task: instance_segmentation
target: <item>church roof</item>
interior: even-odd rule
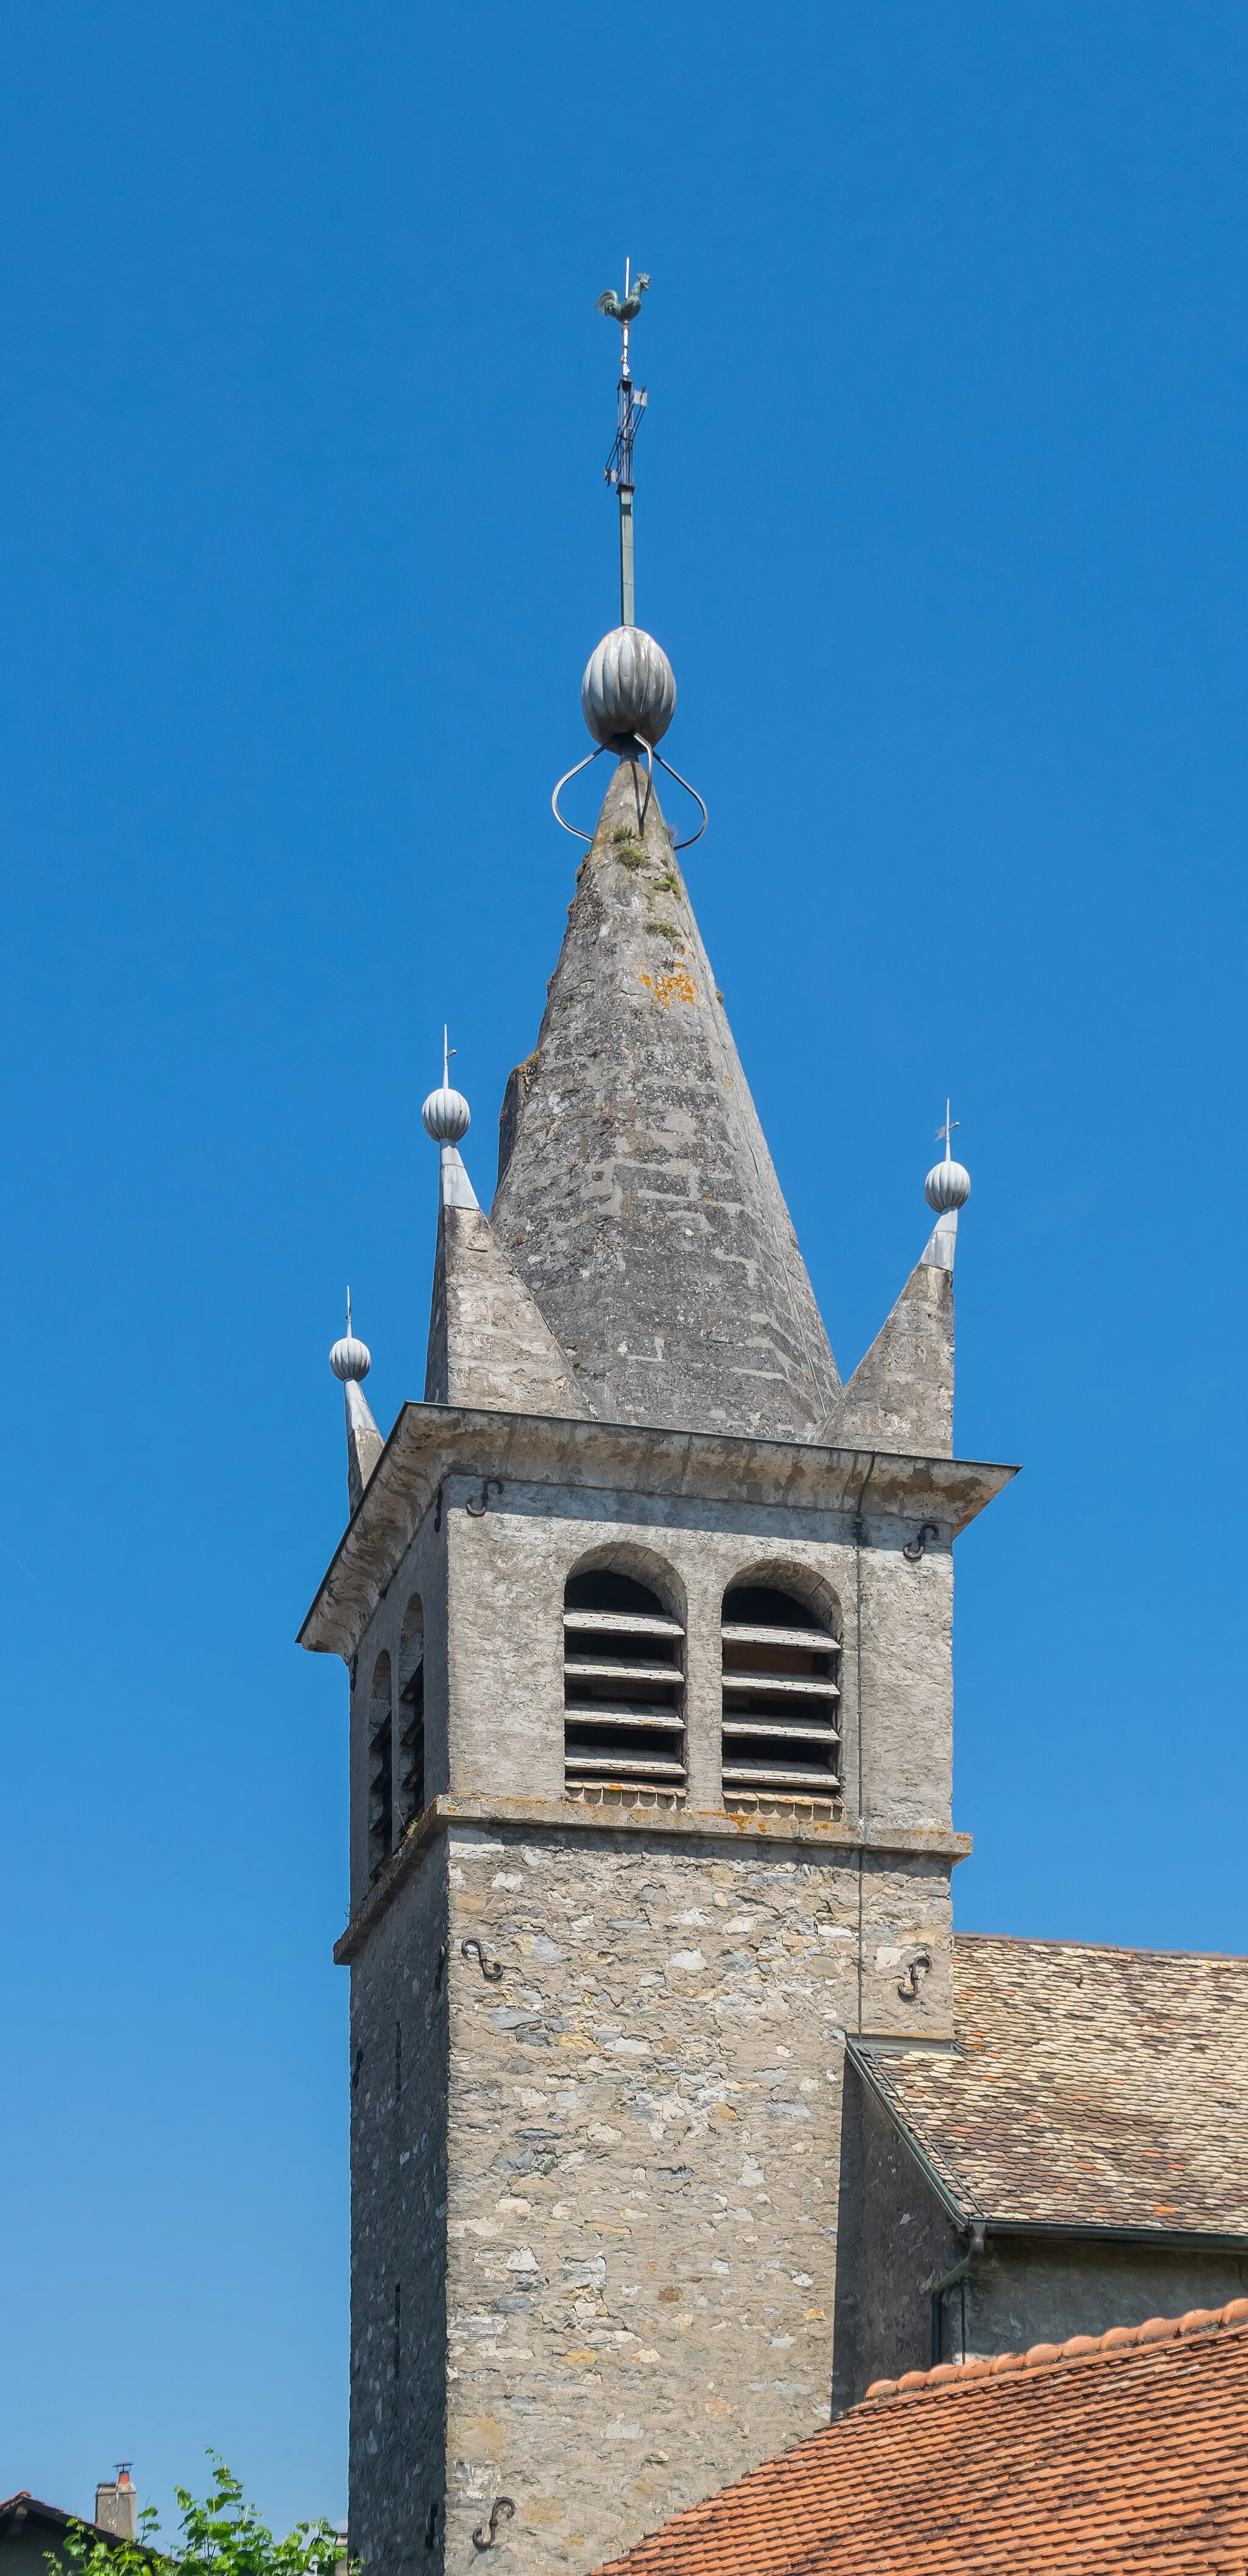
[[[928,2168],[935,2185],[960,2218],[1008,2225],[1248,2236],[1248,1958],[961,1934],[955,1939],[955,2050],[890,2053],[860,2042],[853,2053]]]
[[[1115,2576],[1141,2571],[1242,2570],[1248,2562],[1248,2299],[1225,2308],[1050,2346],[887,2382],[843,2418],[677,2518],[610,2565],[628,2576],[860,2576],[864,2567],[920,2576],[939,2566],[990,2576],[1005,2568]]]
[[[576,1373],[588,1409],[602,1419],[677,1425],[801,1440],[825,1438],[841,1388],[834,1360],[655,794],[641,823],[646,775],[637,761],[619,761],[578,884],[534,1053],[512,1076],[504,1106],[494,1230]]]

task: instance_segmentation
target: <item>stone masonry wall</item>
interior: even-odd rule
[[[844,2031],[858,2012],[860,1905],[871,1990],[892,1988],[891,2022],[898,2021],[897,1966],[911,1944],[948,1940],[948,1871],[923,1866],[858,1870],[853,1860],[749,1840],[727,1845],[583,1832],[543,1835],[456,1828],[450,1838],[447,2565],[459,2576],[477,2561],[471,2536],[500,2494],[514,2499],[515,2519],[499,2522],[500,2576],[592,2567],[668,2516],[829,2419]],[[459,1950],[468,1936],[505,1967],[497,1984]]]
[[[437,1841],[404,1891],[403,1903],[383,1916],[351,1980],[351,2144],[352,2192],[350,2424],[350,2551],[371,2570],[388,2572],[413,2563],[436,2571],[442,2560],[446,2399],[446,2320],[447,2084],[449,2019],[445,1843]]]

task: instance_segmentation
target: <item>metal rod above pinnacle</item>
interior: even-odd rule
[[[951,1120],[951,1102],[947,1098],[945,1124],[936,1131],[936,1141],[943,1141],[945,1146],[944,1162],[952,1163],[952,1133],[962,1122]]]
[[[617,490],[619,502],[621,626],[635,626],[633,526],[634,479],[633,468],[633,445],[647,402],[646,388],[633,385],[629,362],[630,325],[640,313],[642,296],[652,282],[646,272],[630,278],[630,264],[627,259],[623,297],[608,289],[596,300],[596,309],[622,325],[621,373],[617,389],[617,426],[615,442],[605,469],[605,481]]]
[[[620,624],[630,628],[635,625],[634,557],[633,540],[633,510],[634,486],[621,481],[619,488],[620,558]]]

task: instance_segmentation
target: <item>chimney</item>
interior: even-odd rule
[[[130,2475],[130,2463],[118,2463],[116,2481],[97,2484],[95,2522],[100,2529],[118,2538],[132,2540],[137,2536],[137,2491]]]

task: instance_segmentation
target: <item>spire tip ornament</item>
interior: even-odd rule
[[[945,1155],[928,1173],[924,1187],[925,1198],[930,1208],[939,1215],[959,1211],[969,1199],[971,1186],[970,1176],[964,1165],[953,1159],[951,1147],[952,1131],[961,1124],[951,1119],[951,1104],[947,1099],[945,1123],[937,1132],[937,1141],[944,1139]]]
[[[582,712],[589,731],[602,747],[623,751],[634,736],[651,749],[667,731],[675,711],[676,685],[670,661],[660,645],[643,630],[631,624],[616,628],[599,643],[586,668],[581,687]]]
[[[329,1354],[329,1363],[332,1373],[342,1382],[361,1382],[371,1370],[371,1354],[367,1346],[353,1334],[350,1287],[348,1285],[346,1299],[346,1331],[344,1337],[335,1342]]]
[[[456,1051],[449,1049],[447,1029],[444,1025],[443,1075],[441,1085],[428,1095],[422,1106],[422,1122],[427,1134],[438,1145],[456,1145],[468,1131],[472,1119],[469,1105],[461,1093],[449,1085],[449,1058]]]

